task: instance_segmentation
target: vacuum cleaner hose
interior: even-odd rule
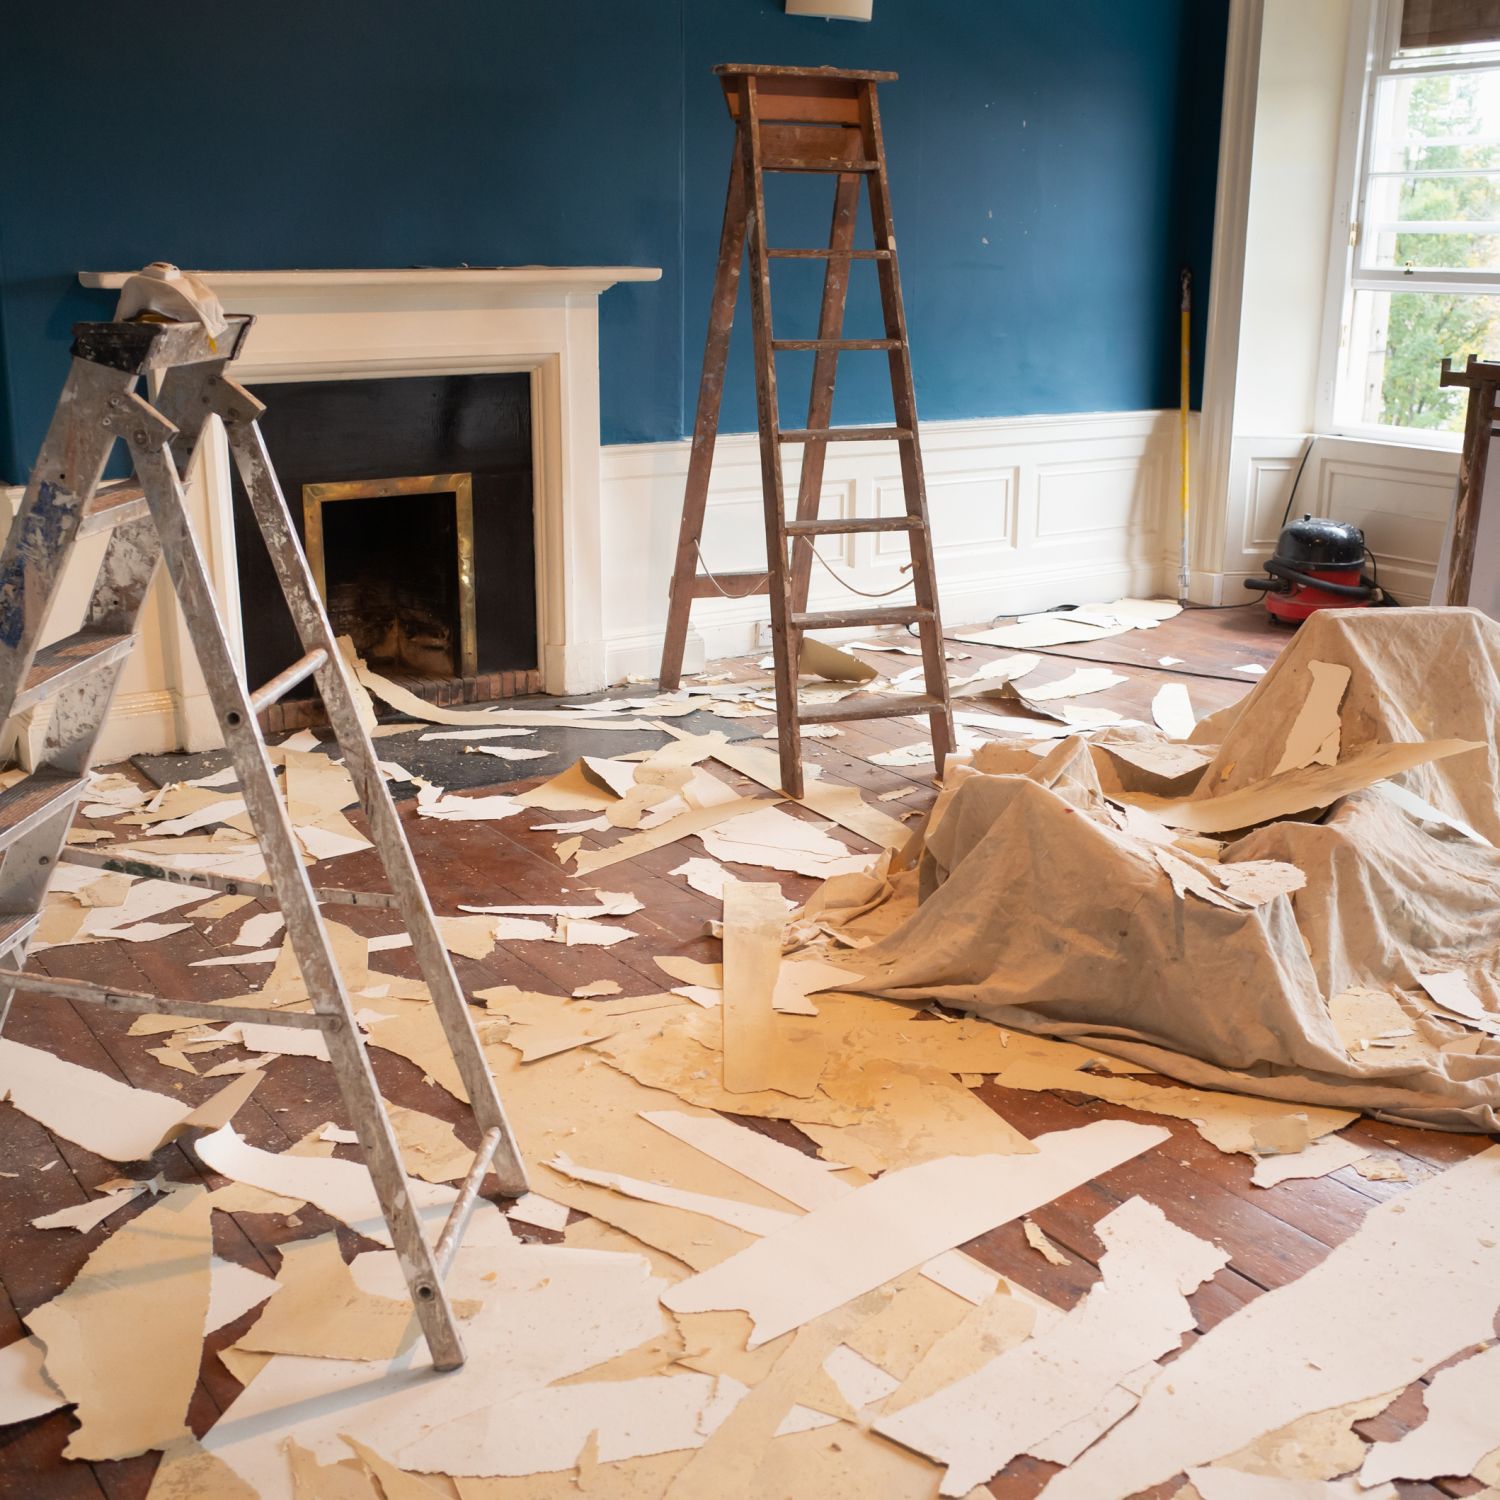
[[[1361,574],[1361,583],[1356,585],[1338,583],[1303,573],[1271,558],[1265,565],[1267,572],[1282,580],[1342,597],[1361,600],[1369,600],[1375,592],[1373,581],[1366,575]]]

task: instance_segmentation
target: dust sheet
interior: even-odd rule
[[[1366,785],[1374,767],[1482,834],[1500,833],[1500,786],[1491,734],[1500,717],[1500,626],[1466,611],[1321,611],[1293,640],[1226,730],[1225,743],[1179,808],[1214,809],[1235,798],[1240,812],[1198,820],[1216,828],[1311,801],[1327,811],[1278,819],[1231,838],[1214,859],[1215,842],[1171,851],[1203,877],[1249,864],[1256,872],[1219,883],[1229,907],[1176,891],[1161,863],[1158,825],[1113,816],[1088,748],[1069,740],[1026,768],[1009,753],[990,771],[989,751],[952,770],[926,829],[918,865],[919,906],[886,937],[840,958],[863,975],[862,992],[918,1003],[934,1000],[1020,1030],[1075,1040],[1194,1087],[1464,1130],[1500,1130],[1500,1038],[1474,1032],[1422,993],[1420,976],[1461,972],[1486,1016],[1500,1015],[1492,914],[1500,905],[1500,857],[1495,849],[1410,812]],[[1340,704],[1339,761],[1274,773],[1308,697],[1311,661],[1351,668]],[[1396,995],[1406,1018],[1348,1047],[1334,1001],[1358,987]],[[1288,799],[1274,789],[1295,782],[1306,794]],[[1480,744],[1433,760],[1435,749]],[[1443,687],[1454,674],[1465,683],[1461,693]]]
[[[1492,842],[1500,840],[1500,751],[1493,734],[1500,697],[1500,625],[1475,610],[1416,608],[1395,610],[1320,611],[1303,624],[1279,658],[1229,716],[1204,784],[1217,796],[1273,776],[1292,726],[1304,707],[1312,661],[1349,667],[1352,675],[1340,705],[1341,756],[1381,742],[1457,739],[1485,744],[1484,752],[1434,762],[1405,773],[1399,784],[1448,815],[1460,817]]]

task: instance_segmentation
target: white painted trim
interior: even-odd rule
[[[1353,247],[1351,243],[1367,104],[1366,82],[1378,25],[1379,0],[1351,0],[1348,48],[1345,65],[1323,325],[1314,420],[1318,431],[1333,432],[1340,354],[1347,324]]]
[[[1263,0],[1230,0],[1212,254],[1212,274],[1208,304],[1202,413],[1196,441],[1195,525],[1192,549],[1193,575],[1216,570],[1223,554],[1236,395],[1260,55],[1263,25]]]
[[[262,299],[268,297],[309,300],[325,306],[333,299],[348,303],[376,298],[382,308],[403,300],[409,305],[428,305],[428,298],[460,296],[463,306],[476,299],[483,303],[519,305],[515,299],[532,293],[597,295],[618,283],[660,281],[661,267],[614,266],[495,267],[250,270],[189,271],[223,297]],[[80,271],[79,282],[90,289],[119,289],[135,271]]]

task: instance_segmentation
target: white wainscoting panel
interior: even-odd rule
[[[1434,568],[1453,503],[1459,454],[1446,449],[1342,437],[1320,437],[1312,451],[1297,489],[1292,517],[1310,514],[1351,523],[1361,528],[1376,559],[1382,584],[1403,604],[1425,604],[1429,598]],[[1251,596],[1241,588],[1244,577],[1258,575],[1273,550],[1308,437],[1303,434],[1236,437],[1232,446],[1225,533],[1227,539],[1221,570],[1195,580],[1212,602],[1234,603]]]
[[[1157,590],[1168,584],[1175,537],[1164,525],[1175,500],[1175,415],[1150,411],[923,423],[923,448],[941,604],[946,626],[984,623],[998,614]],[[680,442],[605,447],[601,470],[606,658],[610,679],[655,673],[659,656],[690,444]],[[714,571],[743,572],[764,567],[765,551],[757,438],[752,434],[729,434],[718,441],[703,544],[705,561]],[[823,515],[890,515],[905,508],[895,444],[835,444],[830,447],[823,485]],[[694,604],[687,665],[761,647],[768,601],[763,595],[736,599],[707,598]],[[857,589],[876,594],[898,587],[908,552],[902,535],[878,533],[823,540],[819,554]],[[815,564],[809,605],[816,610],[859,601]],[[789,448],[784,482],[788,497],[796,494],[798,453]]]

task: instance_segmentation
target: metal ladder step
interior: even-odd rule
[[[798,721],[802,726],[881,718],[894,718],[944,711],[945,705],[941,698],[930,696],[883,695],[865,702],[844,702],[799,708]]]
[[[815,338],[811,339],[772,339],[772,348],[776,351],[864,351],[893,350],[901,347],[900,341],[892,339],[860,339]]]
[[[288,692],[326,665],[328,658],[327,653],[321,648],[316,648],[297,660],[250,695],[250,704],[253,713],[257,715],[281,700]]]
[[[921,517],[901,515],[889,517],[868,517],[784,522],[783,529],[786,535],[792,537],[924,530],[926,523]]]
[[[128,875],[138,879],[166,881],[279,904],[279,892],[274,885],[238,877],[228,877],[209,871],[181,870],[134,858],[128,845],[113,848],[91,849],[69,845],[59,856],[59,862]],[[383,909],[399,909],[398,897],[390,893],[361,891],[343,888],[314,886],[313,893],[319,903]]]
[[[77,534],[81,538],[144,518],[151,513],[142,486],[133,482],[123,482],[112,485],[99,487],[83,512]]]
[[[814,630],[822,628],[860,627],[893,624],[924,624],[933,622],[934,610],[912,605],[857,607],[845,610],[792,613],[788,621],[796,630]]]
[[[106,1009],[124,1013],[176,1015],[215,1022],[242,1021],[310,1030],[328,1030],[338,1018],[303,1012],[265,1007],[228,1006],[220,1002],[187,1001],[98,984],[87,980],[60,978],[27,971],[14,973],[0,973],[0,988],[10,988],[56,996],[79,1002],[100,1005]]]
[[[19,946],[28,940],[40,921],[40,914],[25,913],[21,914],[0,916],[0,961],[6,958]]]
[[[77,800],[84,790],[87,779],[45,769],[33,773],[0,794],[0,851],[8,848],[20,838]]]
[[[780,432],[779,440],[784,443],[805,443],[813,441],[873,441],[910,440],[915,434],[909,429],[892,426],[888,427],[854,427],[791,429]]]
[[[134,635],[84,628],[38,651],[24,686],[16,698],[13,712],[19,713],[33,706],[39,701],[93,673],[113,665],[129,654],[134,642]]]

